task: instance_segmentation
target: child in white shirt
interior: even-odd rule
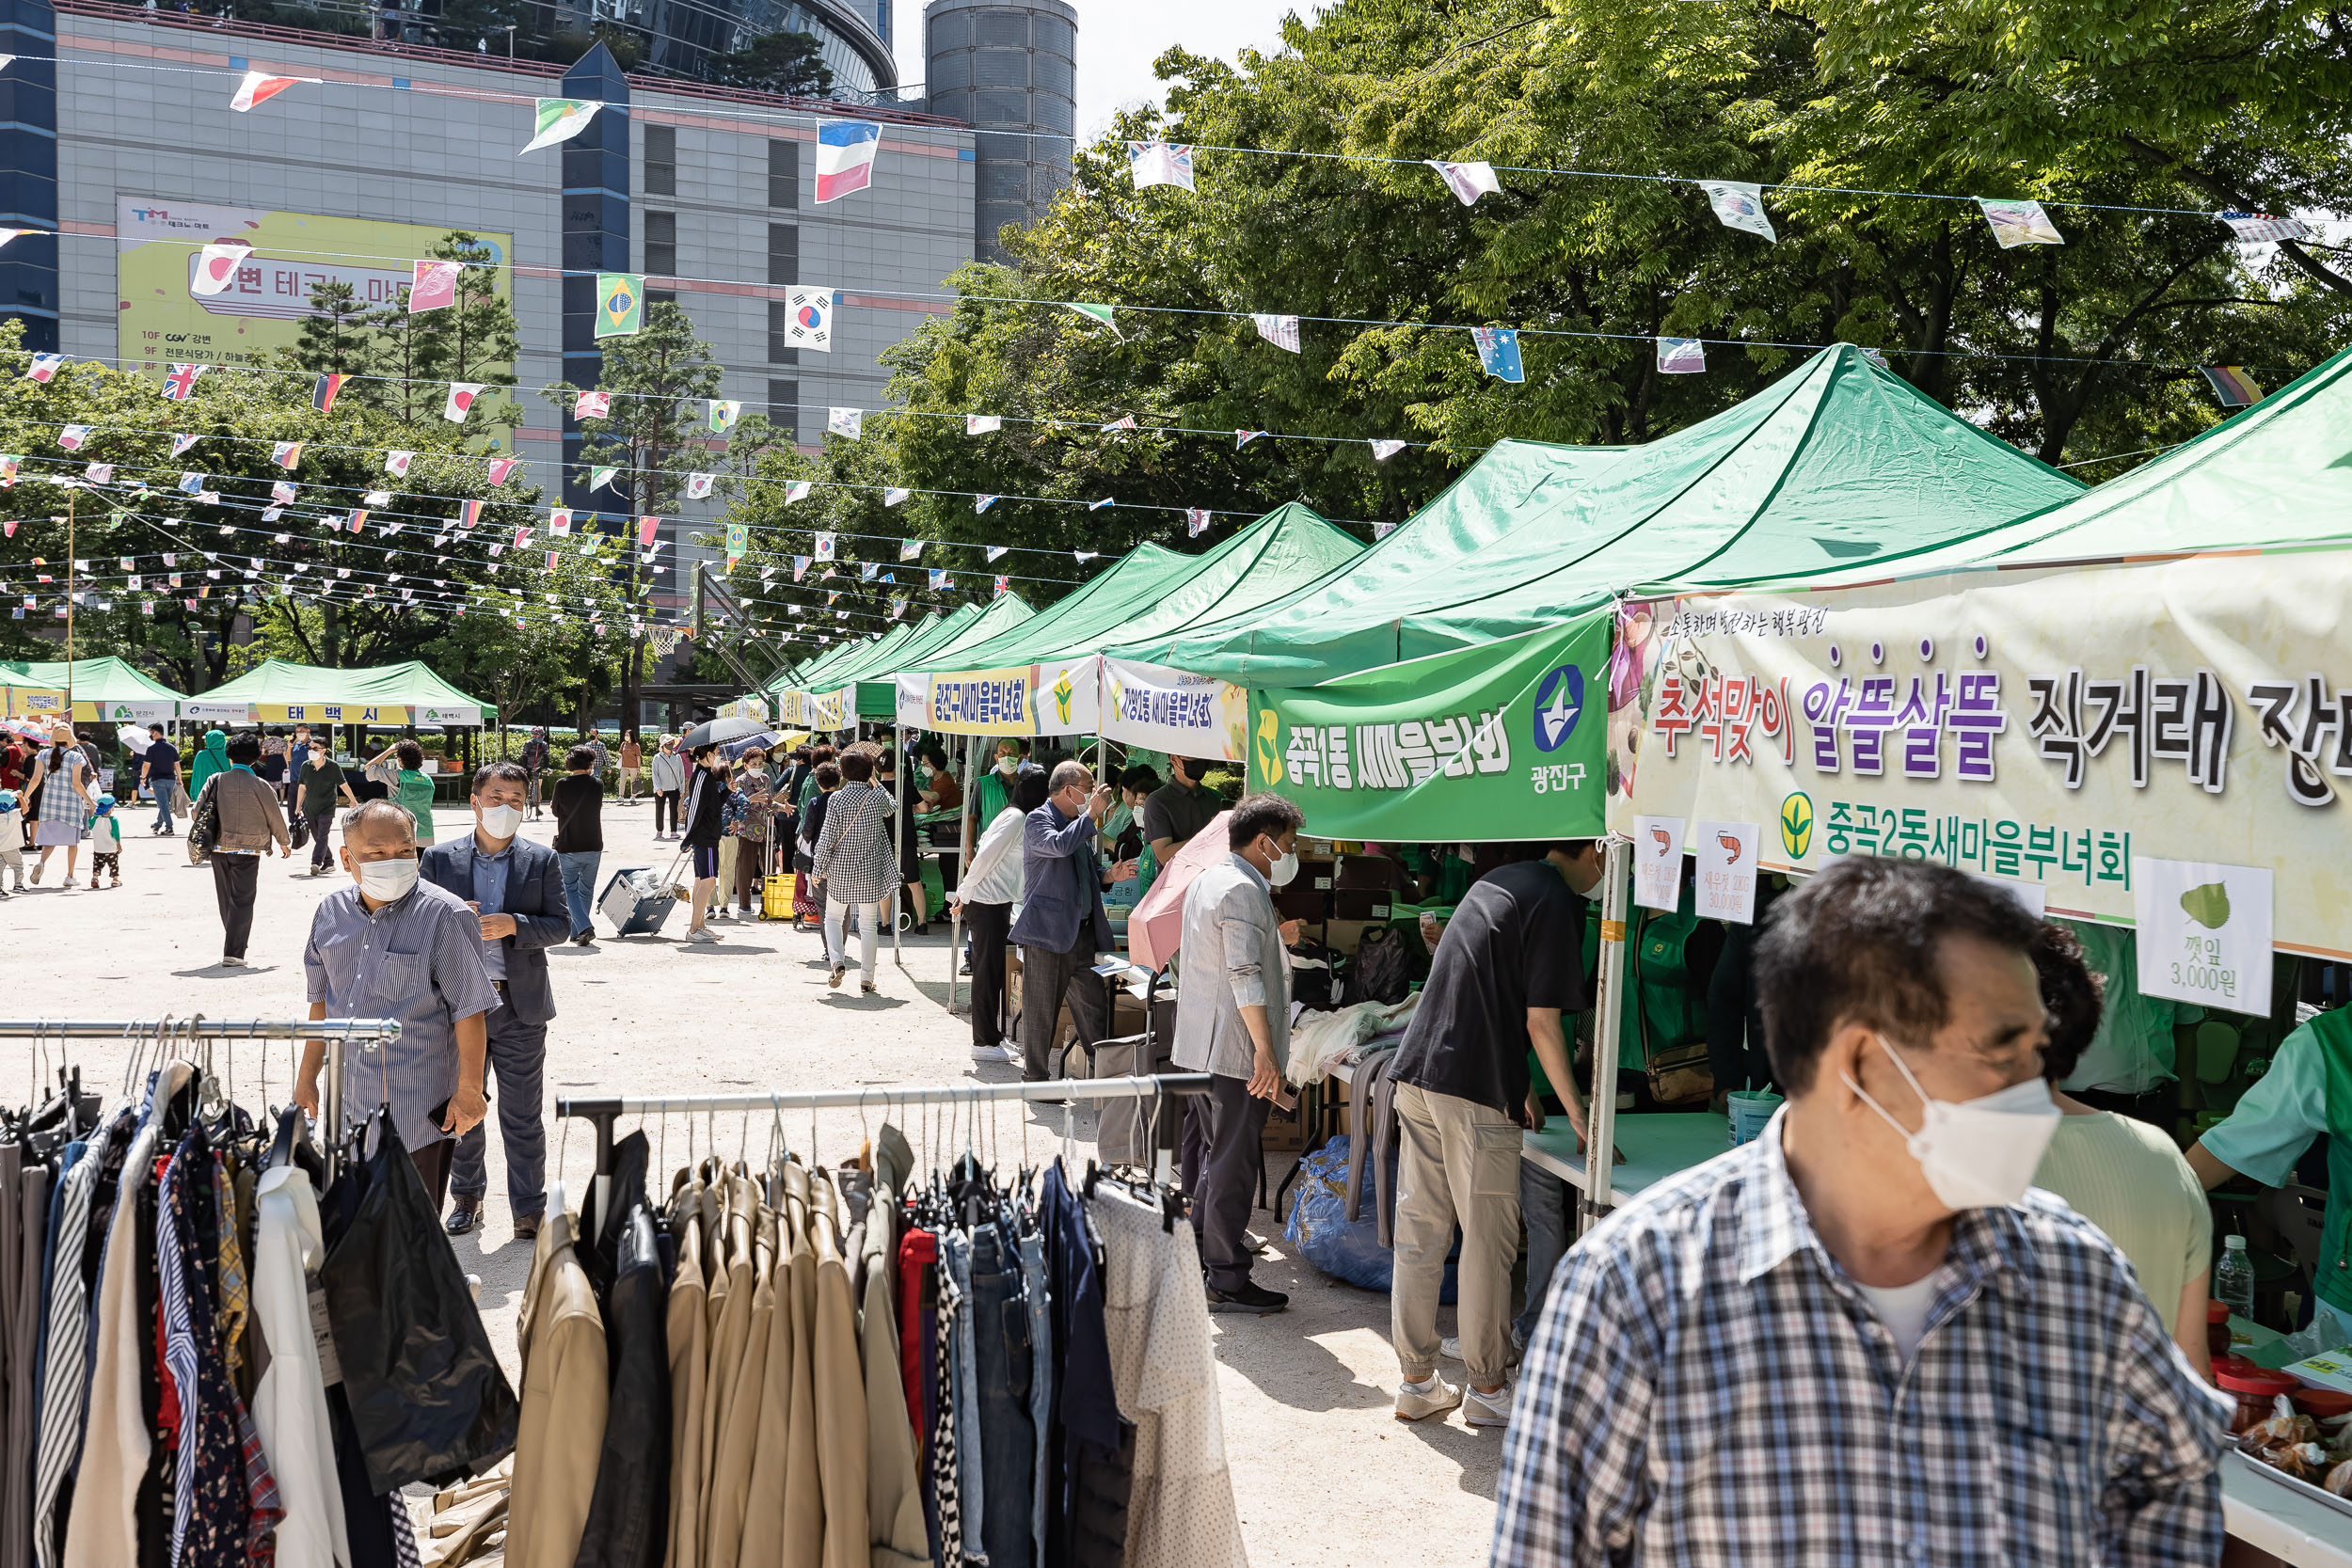
[[[97,796],[97,812],[90,828],[93,858],[90,887],[96,890],[101,873],[111,875],[110,887],[120,887],[119,860],[121,839],[119,820],[114,814],[115,799],[109,792]]]
[[[23,834],[24,824],[18,792],[11,790],[0,790],[0,877],[13,877],[15,891],[23,891],[25,885],[24,869]],[[0,887],[0,896],[8,896],[8,890]]]

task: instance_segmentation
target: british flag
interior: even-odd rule
[[[205,367],[200,364],[172,364],[163,385],[164,395],[173,402],[186,402],[191,395],[196,383]]]

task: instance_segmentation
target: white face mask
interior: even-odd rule
[[[1009,775],[1014,772],[1018,765],[1018,756],[998,756],[996,764],[997,770],[1001,773]]]
[[[2016,1202],[2027,1189],[2062,1117],[2043,1081],[2036,1077],[1962,1103],[1929,1098],[1899,1053],[1883,1037],[1878,1041],[1923,1103],[1923,1126],[1911,1132],[1846,1074],[1841,1080],[1907,1140],[1908,1150],[1919,1164],[1935,1196],[1955,1209],[2005,1207]]]
[[[1296,875],[1299,863],[1295,851],[1286,851],[1272,861],[1266,879],[1273,887],[1286,886]]]
[[[394,901],[407,895],[417,885],[421,864],[416,857],[379,860],[361,863],[358,867],[359,887],[367,896],[379,902]]]
[[[523,820],[523,812],[520,808],[509,805],[491,805],[479,808],[482,827],[492,838],[510,839],[515,835]]]

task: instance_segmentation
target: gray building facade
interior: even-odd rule
[[[1071,183],[1073,145],[1076,9],[1063,0],[930,0],[925,10],[927,90],[933,112],[973,124],[977,159],[975,247],[980,258],[1001,261],[1000,230],[1031,222]]]
[[[23,227],[47,226],[35,209],[45,193],[55,200],[55,260],[20,239],[0,262],[0,308],[70,356],[235,364],[308,304],[301,283],[235,312],[177,295],[166,272],[199,232],[259,221],[263,281],[341,268],[374,290],[422,250],[420,236],[389,231],[363,242],[358,223],[507,236],[520,342],[517,451],[550,498],[592,508],[577,470],[577,431],[535,389],[558,379],[595,384],[594,271],[644,271],[648,296],[675,298],[724,367],[723,394],[818,443],[829,406],[881,407],[887,377],[876,358],[943,305],[929,297],[973,253],[977,162],[973,130],[938,117],[843,103],[840,113],[883,126],[870,187],[820,208],[813,200],[818,112],[809,103],[621,73],[600,49],[571,69],[232,23],[86,0],[65,0],[54,9],[55,64],[37,59],[27,87],[55,71],[54,126],[0,125],[0,167],[11,172]],[[785,291],[797,283],[840,290],[834,352],[795,354],[781,342]],[[593,97],[609,104],[576,140],[520,156],[538,97]],[[664,521],[671,596],[682,599],[710,512]],[[245,71],[314,78],[241,115],[229,103]],[[30,0],[2,0],[26,48],[39,29]]]

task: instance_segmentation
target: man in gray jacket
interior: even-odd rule
[[[477,823],[472,833],[427,847],[421,855],[421,878],[467,903],[476,918],[484,965],[498,1001],[485,1019],[487,1067],[497,1078],[499,1116],[511,1213],[516,1240],[535,1240],[545,1210],[545,1069],[548,1025],[555,1014],[546,954],[548,947],[568,941],[571,929],[558,857],[548,846],[519,837],[529,783],[520,766],[496,761],[478,768],[470,794]],[[464,1234],[480,1225],[487,1186],[487,1127],[479,1123],[458,1136],[448,1172],[451,1211],[445,1225],[452,1234]]]
[[[1048,801],[1026,816],[1022,839],[1025,903],[1009,934],[1022,951],[1021,1027],[1025,1080],[1035,1082],[1049,1078],[1049,1058],[1066,993],[1081,1043],[1090,1047],[1108,1034],[1108,1009],[1100,984],[1089,973],[1096,954],[1113,949],[1114,937],[1102,896],[1102,868],[1092,847],[1113,793],[1106,786],[1097,791],[1091,771],[1076,761],[1064,761],[1048,775]],[[1132,863],[1121,863],[1120,876],[1132,874]]]
[[[1271,1102],[1280,1090],[1289,1040],[1288,962],[1271,892],[1296,875],[1295,839],[1304,816],[1294,801],[1262,793],[1242,800],[1226,818],[1227,856],[1200,872],[1184,891],[1180,959],[1182,977],[1172,1059],[1179,1070],[1212,1074],[1212,1092],[1191,1108],[1202,1134],[1196,1169],[1184,1172],[1211,1311],[1267,1314],[1284,1309],[1288,1297],[1254,1283],[1245,1236],[1260,1145]]]

